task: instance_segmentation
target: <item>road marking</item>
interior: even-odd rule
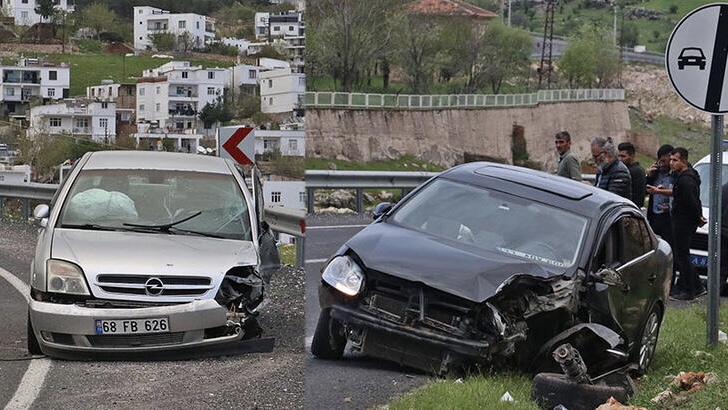
[[[5,410],[25,409],[30,408],[38,396],[43,385],[46,377],[51,367],[51,360],[47,358],[32,359],[14,394],[6,406]],[[0,275],[18,291],[25,299],[28,304],[30,297],[30,291],[29,286],[16,276],[0,267]]]
[[[306,350],[310,349],[312,342],[313,336],[310,336],[305,338],[305,346]]]
[[[329,229],[350,228],[362,228],[367,226],[370,224],[357,224],[355,225],[343,225],[321,226],[307,226],[306,229],[309,230]]]
[[[328,259],[329,258],[325,258],[321,259],[309,259],[305,260],[305,263],[308,264],[319,263],[323,263],[327,261]]]

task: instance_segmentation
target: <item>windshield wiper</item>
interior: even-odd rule
[[[125,230],[124,228],[118,227],[108,226],[104,226],[96,224],[87,223],[85,224],[62,224],[60,228],[80,229],[85,230],[97,230],[108,231]]]
[[[200,215],[203,211],[198,211],[182,219],[165,224],[155,224],[157,225],[146,224],[123,223],[124,226],[127,226],[137,228],[149,229],[166,233],[172,233],[171,230],[174,226],[180,224]]]

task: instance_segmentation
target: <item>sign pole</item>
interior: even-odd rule
[[[723,115],[712,115],[711,134],[710,188],[709,203],[710,211],[708,231],[709,235],[708,251],[709,255],[708,268],[707,332],[706,339],[708,347],[714,347],[718,345],[719,322],[718,313],[719,309],[720,277],[721,224],[722,210],[721,206],[722,188],[722,139],[724,131],[723,120]]]

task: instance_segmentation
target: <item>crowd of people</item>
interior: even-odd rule
[[[610,137],[596,136],[590,142],[592,158],[597,168],[594,185],[631,200],[640,208],[644,208],[647,197],[646,213],[648,221],[654,232],[668,242],[673,250],[675,278],[670,291],[670,298],[678,300],[691,300],[706,294],[706,290],[692,266],[690,259],[690,242],[698,227],[706,223],[702,215],[702,205],[700,199],[700,177],[688,161],[688,151],[682,147],[674,147],[668,144],[660,146],[657,152],[657,160],[646,171],[635,158],[636,149],[631,142],[623,142],[616,146]],[[555,145],[559,156],[558,175],[578,181],[582,181],[581,162],[571,150],[571,135],[565,131],[560,131],[555,136]],[[728,197],[728,189],[724,189],[724,194]]]

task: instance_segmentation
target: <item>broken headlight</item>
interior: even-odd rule
[[[49,292],[82,295],[90,295],[85,279],[84,275],[80,267],[72,263],[60,260],[52,259],[48,259],[46,266],[46,270],[47,288]]]
[[[364,275],[360,266],[349,256],[338,256],[333,259],[330,262],[325,268],[322,275],[322,279],[331,286],[343,293],[349,296],[355,296],[361,291],[364,281]]]

